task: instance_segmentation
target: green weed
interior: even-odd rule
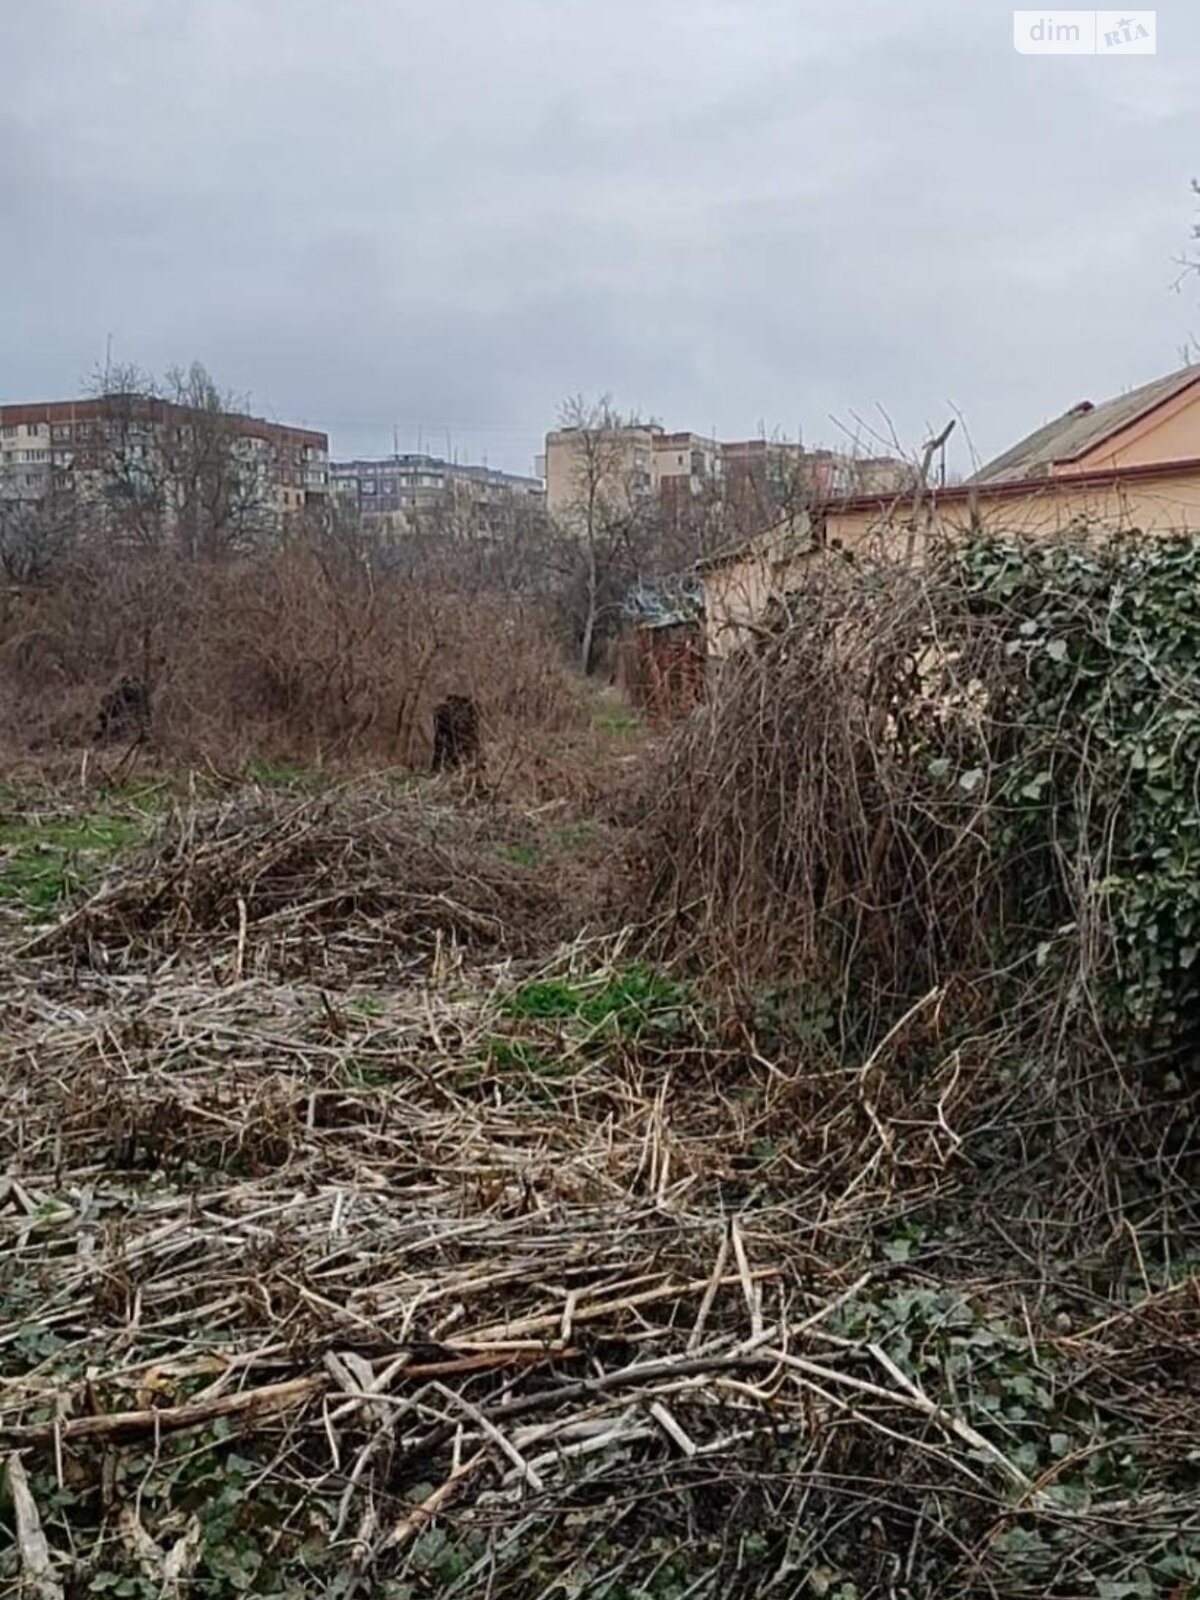
[[[541,851],[537,845],[529,843],[502,846],[499,852],[501,856],[515,864],[527,868],[537,867],[541,859]]]
[[[598,713],[595,718],[595,725],[600,730],[625,736],[631,736],[644,731],[644,724],[637,714],[628,710],[612,710]]]
[[[649,1024],[665,1025],[678,1020],[678,1012],[688,998],[685,988],[649,966],[637,963],[597,980],[573,981],[566,978],[530,981],[504,999],[501,1009],[508,1016],[525,1020],[571,1019],[592,1027],[609,1027],[620,1034],[636,1034]]]
[[[553,836],[556,843],[568,850],[575,850],[593,841],[597,832],[596,825],[588,820],[569,824],[557,830]]]
[[[551,1058],[544,1050],[525,1039],[496,1036],[487,1041],[487,1063],[497,1070],[518,1072],[538,1076],[554,1076],[564,1068],[562,1062]]]
[[[349,999],[346,1003],[347,1009],[356,1015],[371,1018],[381,1017],[384,1013],[384,1004],[379,1000],[370,996],[362,996]]]
[[[247,775],[259,788],[288,792],[313,792],[324,786],[326,781],[322,774],[297,766],[263,760],[256,760],[249,763],[246,769]]]
[[[343,1062],[340,1067],[339,1077],[342,1084],[345,1088],[376,1090],[388,1088],[393,1080],[393,1074],[386,1065],[380,1062],[365,1062],[352,1058]]]

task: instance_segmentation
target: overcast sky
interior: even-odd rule
[[[1082,397],[1099,399],[1177,366],[1190,336],[1200,337],[1200,280],[1170,289],[1198,213],[1188,183],[1200,170],[1200,4],[1179,0],[1158,9],[1158,55],[1129,59],[1021,56],[1012,49],[1012,9],[982,0],[206,0],[0,0],[0,400],[49,399],[77,394],[112,339],[115,357],[157,370],[196,358],[264,414],[326,428],[340,456],[419,444],[525,471],[564,395],[603,392],[672,426],[740,438],[778,427],[818,444],[843,442],[856,414],[913,446],[958,408],[984,458]]]

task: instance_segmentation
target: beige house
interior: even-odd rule
[[[811,520],[803,511],[730,551],[712,557],[698,564],[704,591],[706,653],[709,658],[723,658],[752,640],[775,602],[782,600],[794,583],[801,564],[816,547]]]
[[[773,603],[786,595],[804,561],[823,546],[862,551],[880,543],[897,555],[909,547],[919,552],[930,537],[952,537],[976,529],[1032,534],[1052,534],[1099,525],[1151,533],[1200,529],[1200,366],[1185,368],[1102,404],[1081,402],[988,464],[964,484],[927,490],[917,502],[911,489],[898,494],[859,494],[830,501],[818,515],[794,519],[704,564],[708,652],[720,658],[752,636]]]

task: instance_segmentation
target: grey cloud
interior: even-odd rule
[[[1200,321],[1200,283],[1173,297],[1168,287],[1193,216],[1186,183],[1200,163],[1200,16],[1183,0],[1160,12],[1161,55],[1122,62],[1016,56],[1008,8],[950,0],[817,6],[809,0],[451,0],[434,8],[411,0],[42,0],[6,14],[0,128],[0,379],[5,399],[72,392],[113,335],[119,355],[156,367],[197,357],[268,413],[327,426],[344,453],[429,438],[522,470],[566,392],[604,390],[673,424],[742,435],[776,425],[827,442],[881,405],[909,445],[958,405],[985,456],[1085,393],[1098,397],[1167,369]]]

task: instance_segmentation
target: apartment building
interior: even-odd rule
[[[110,395],[92,399],[0,405],[0,500],[37,503],[70,497],[98,509],[119,499],[156,498],[166,523],[185,514],[188,496],[207,471],[210,479],[219,457],[225,478],[224,492],[266,525],[324,503],[328,492],[328,438],[324,432],[287,426],[241,414],[200,412],[176,403],[138,395]]]
[[[724,497],[724,465],[723,446],[716,440],[689,432],[664,433],[656,437],[653,454],[653,489],[664,520],[669,524],[678,523],[690,516],[698,500],[716,501]]]
[[[911,480],[911,469],[903,462],[881,457],[868,458],[762,438],[728,443],[690,432],[669,432],[657,423],[608,429],[599,437],[571,427],[547,433],[544,463],[549,514],[568,527],[577,516],[586,484],[591,476],[608,505],[627,509],[638,503],[653,506],[669,524],[691,515],[699,502],[720,506],[731,527],[749,536],[797,507],[852,493],[897,491]]]
[[[339,504],[355,509],[367,522],[398,532],[404,531],[423,514],[452,510],[485,533],[513,507],[542,505],[546,491],[540,478],[512,474],[481,465],[463,464],[419,452],[386,457],[333,462],[330,469],[330,487]]]
[[[627,509],[652,494],[655,484],[655,451],[665,431],[657,423],[605,429],[599,434],[572,427],[553,430],[546,434],[543,467],[549,516],[561,522],[568,522],[586,493],[586,485],[591,482],[597,495],[612,506]]]

